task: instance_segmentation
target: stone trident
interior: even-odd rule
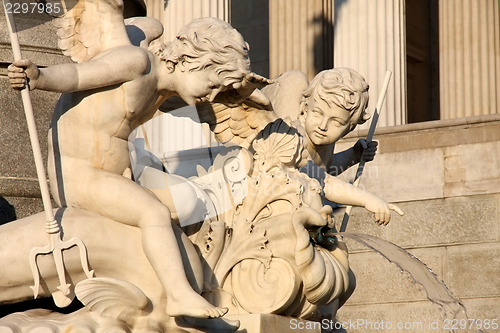
[[[82,265],[84,272],[88,278],[93,278],[93,271],[89,270],[86,247],[80,239],[76,238],[72,238],[66,241],[62,240],[61,229],[59,223],[55,220],[42,156],[36,127],[30,95],[28,87],[20,91],[27,121],[30,139],[34,157],[38,180],[39,182],[46,220],[46,231],[49,237],[49,244],[43,247],[33,248],[31,251],[29,260],[34,279],[34,286],[31,287],[34,293],[34,298],[37,298],[40,286],[40,276],[37,261],[37,256],[52,254],[54,259],[57,272],[60,284],[52,294],[55,304],[59,307],[66,307],[71,303],[74,296],[70,291],[70,284],[67,283],[66,278],[63,256],[63,251],[76,246],[79,250]],[[15,62],[22,59],[21,55],[21,51],[16,29],[10,0],[4,0],[4,9],[6,16],[8,29]],[[8,6],[11,10],[7,10]]]

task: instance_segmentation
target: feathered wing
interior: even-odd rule
[[[105,40],[111,40],[105,37],[111,36],[116,29],[125,29],[123,18],[123,0],[78,0],[77,2],[68,0],[63,0],[63,8],[65,13],[54,21],[59,39],[59,47],[65,55],[69,56],[73,60],[80,63],[92,59],[95,55],[108,49]],[[118,42],[114,39],[114,43]]]
[[[142,47],[148,49],[150,48],[151,42],[156,40],[162,36],[164,31],[164,28],[161,22],[156,19],[149,17],[133,17],[125,20],[125,22],[127,33],[133,45]],[[154,53],[157,50],[150,50]]]
[[[306,90],[309,83],[306,75],[302,72],[298,70],[292,70],[285,72],[273,79],[273,83],[263,88],[262,91],[270,100],[277,117],[287,120],[288,119],[292,121],[297,120],[300,112],[300,107],[302,99],[302,92]]]
[[[201,121],[208,123],[218,142],[230,142],[245,148],[249,148],[256,136],[270,123],[280,118],[288,122],[298,119],[302,97],[302,92],[308,88],[308,80],[304,73],[296,70],[292,70],[284,73],[272,80],[270,84],[260,90],[259,93],[264,95],[270,100],[270,105],[264,106],[249,99],[238,105],[230,105],[222,103],[202,103],[197,105],[198,113]]]
[[[217,141],[224,143],[232,143],[248,149],[253,141],[260,131],[266,127],[266,125],[272,122],[278,118],[274,111],[248,100],[238,105],[228,105],[221,103],[201,103],[196,105],[200,121],[208,123]]]

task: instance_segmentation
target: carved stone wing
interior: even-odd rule
[[[210,128],[215,135],[216,140],[223,143],[232,143],[248,149],[255,138],[258,134],[265,126],[278,118],[274,111],[265,108],[256,103],[248,100],[239,105],[228,105],[221,103],[201,103],[196,105],[199,117],[201,122],[205,122],[209,124]]]
[[[156,40],[162,36],[164,31],[164,28],[160,21],[154,18],[148,17],[133,17],[125,20],[125,22],[127,33],[133,45],[138,46],[149,49],[151,45],[152,46],[151,42]],[[154,53],[158,50],[150,49]]]
[[[106,36],[112,36],[117,29],[125,29],[122,10],[123,4],[123,0],[79,0],[73,7],[74,1],[63,0],[64,9],[67,10],[62,16],[54,20],[59,40],[59,46],[63,53],[76,62],[84,62],[89,60],[99,53],[108,49],[107,41],[112,40]],[[119,41],[113,40],[114,46]],[[67,6],[72,2],[71,6]]]
[[[233,103],[227,102],[222,98],[223,102],[206,102],[196,104],[200,122],[208,123],[217,141],[224,143],[232,143],[248,149],[258,134],[269,124],[280,118],[284,119],[288,124],[297,119],[300,112],[300,106],[302,98],[302,93],[308,86],[307,77],[302,72],[295,70],[286,72],[270,81],[257,75],[263,84],[267,86],[260,90],[254,90],[258,94],[253,94],[242,102]],[[188,105],[179,98],[174,97],[163,103],[159,110],[168,112]]]
[[[278,117],[286,120],[287,118],[293,121],[298,119],[302,97],[302,92],[308,88],[308,80],[305,74],[298,70],[292,70],[285,72],[273,79],[273,83],[263,88],[262,92],[269,98]]]

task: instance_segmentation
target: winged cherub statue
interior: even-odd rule
[[[123,23],[123,0],[80,0],[58,20],[59,46],[77,63],[63,64],[40,69],[29,60],[16,61],[8,68],[10,83],[14,89],[38,89],[62,93],[54,111],[48,135],[49,149],[48,166],[51,192],[58,206],[84,209],[127,225],[139,227],[142,233],[142,244],[146,255],[162,284],[167,296],[166,312],[170,316],[187,316],[203,318],[222,317],[228,309],[213,306],[191,288],[188,282],[172,227],[170,211],[153,194],[122,175],[129,166],[128,136],[139,125],[152,118],[161,103],[172,96],[179,96],[188,104],[213,100],[220,92],[225,92],[229,103],[246,98],[257,86],[261,86],[266,80],[250,72],[248,46],[240,34],[228,24],[218,19],[208,18],[196,20],[182,29],[176,39],[165,47],[157,41],[149,42],[161,36],[163,29],[160,23],[149,19],[137,20],[136,24],[145,26],[146,39],[142,41],[131,40],[127,32],[133,37],[135,32]]]
[[[269,97],[269,104],[264,104],[248,100],[239,105],[230,105],[216,99],[214,104],[204,103],[196,104],[201,121],[207,122],[215,134],[216,139],[222,142],[231,142],[254,151],[261,142],[267,140],[279,140],[272,135],[294,135],[300,137],[297,149],[292,152],[287,150],[282,157],[276,155],[276,149],[271,150],[265,164],[271,166],[276,158],[281,158],[285,165],[297,168],[322,182],[325,199],[336,203],[364,207],[374,214],[376,223],[386,225],[391,219],[390,209],[402,214],[399,208],[366,191],[356,187],[336,177],[341,172],[360,161],[362,153],[366,161],[373,160],[377,146],[376,142],[367,143],[364,139],[359,140],[353,147],[343,152],[334,154],[335,143],[358,125],[363,123],[371,117],[366,113],[369,86],[360,74],[349,68],[335,68],[321,72],[308,84],[304,74],[298,71],[285,72],[262,90],[254,91],[253,96],[261,94]],[[262,96],[259,100],[266,101]]]

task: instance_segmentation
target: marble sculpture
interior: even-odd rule
[[[65,330],[68,326],[88,332],[101,332],[112,329],[130,332],[205,331],[237,330],[239,316],[252,313],[273,314],[312,320],[332,318],[354,289],[353,275],[349,268],[347,248],[340,237],[324,236],[323,230],[334,228],[330,203],[361,206],[374,213],[375,222],[385,225],[389,222],[392,208],[400,213],[398,208],[371,194],[337,178],[337,174],[364,159],[368,161],[374,159],[377,143],[360,140],[349,150],[333,155],[335,142],[367,120],[368,83],[352,69],[338,68],[319,73],[310,84],[300,71],[289,71],[271,81],[250,71],[249,48],[242,36],[227,23],[213,18],[198,19],[185,26],[174,40],[165,45],[160,40],[164,28],[152,18],[133,18],[124,22],[121,0],[81,0],[56,22],[61,50],[75,62],[40,69],[30,60],[15,61],[9,68],[9,78],[13,89],[40,89],[62,93],[53,115],[49,133],[49,175],[52,197],[59,207],[53,211],[64,238],[76,237],[84,243],[87,261],[82,263],[81,249],[74,247],[63,252],[64,284],[50,255],[37,257],[36,270],[40,283],[34,286],[28,258],[32,248],[43,246],[46,241],[43,213],[0,226],[0,261],[13,263],[0,271],[0,304],[20,302],[36,297],[61,297],[69,302],[76,297],[85,306],[69,315],[35,309],[0,318],[0,326],[15,332],[26,332],[35,326]],[[178,96],[187,104],[195,104],[201,121],[208,123],[216,138],[225,145],[208,170],[198,166],[198,173],[188,179],[167,173],[151,165],[144,166],[140,173],[132,172],[128,138],[133,130],[153,117],[160,105],[173,96]]]

